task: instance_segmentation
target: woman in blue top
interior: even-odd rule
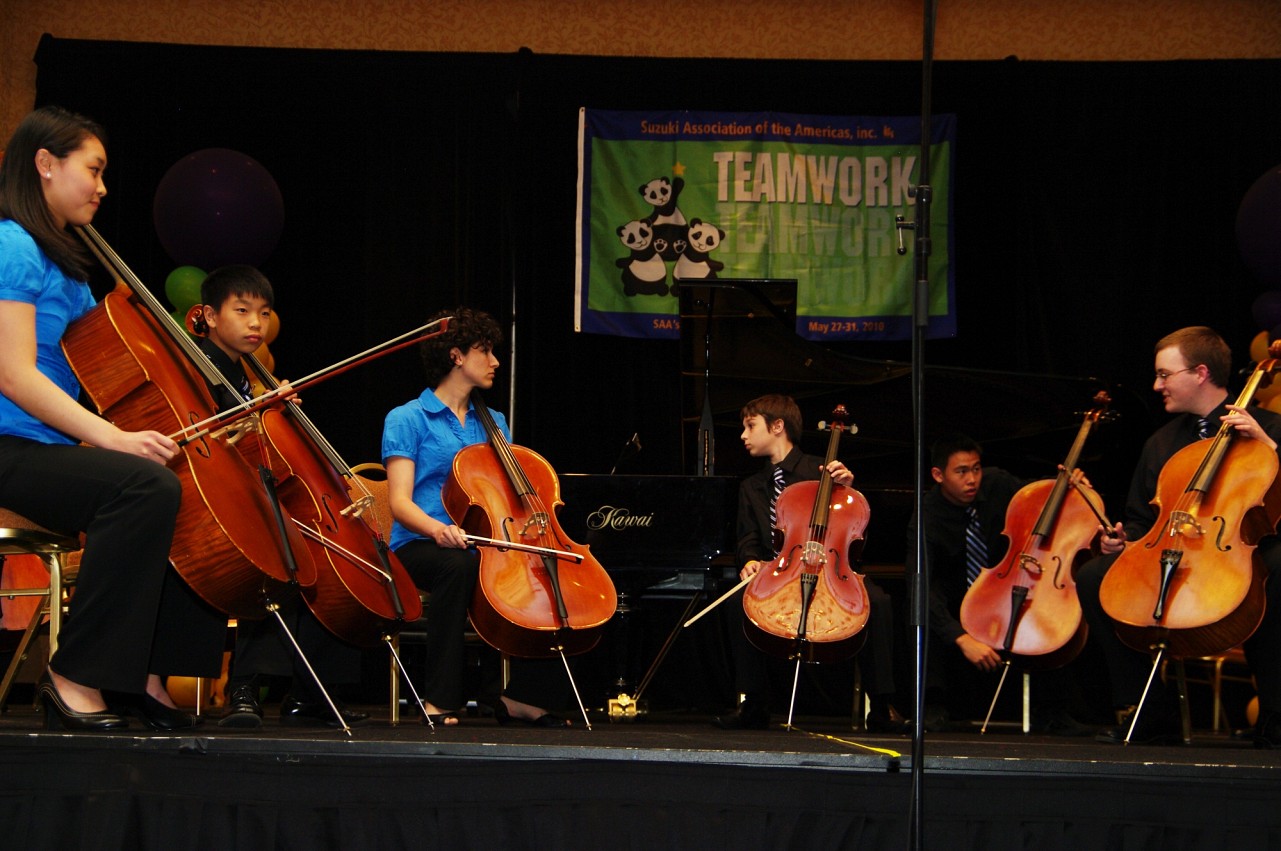
[[[168,437],[155,431],[125,432],[78,404],[79,385],[59,345],[66,327],[95,305],[86,281],[93,261],[68,227],[90,224],[106,191],[102,178],[107,162],[102,130],[87,118],[48,106],[29,114],[17,128],[0,161],[0,504],[50,529],[86,535],[75,595],[55,653],[37,688],[50,729],[107,730],[128,726],[123,713],[137,714],[149,727],[170,730],[195,726],[199,719],[175,709],[158,674],[157,659],[184,650],[183,621],[168,605],[168,556],[180,499],[179,480],[165,465],[179,447]]]
[[[463,307],[437,313],[432,319],[451,317],[447,331],[420,344],[429,386],[418,398],[391,411],[386,418],[382,446],[394,523],[390,544],[418,586],[429,591],[426,632],[429,658],[424,694],[425,708],[435,723],[456,724],[463,700],[464,634],[468,606],[477,581],[479,557],[443,507],[441,491],[459,449],[488,440],[471,404],[472,389],[491,389],[499,363],[492,350],[501,340],[501,329],[489,314]],[[491,702],[500,724],[515,719],[535,726],[564,727],[569,722],[545,711],[538,703],[556,699],[557,670],[545,660],[517,660],[513,665],[512,679],[503,695]],[[506,436],[511,437],[503,414],[494,410],[493,417]]]

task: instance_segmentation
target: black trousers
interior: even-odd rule
[[[1131,649],[1117,638],[1113,621],[1102,608],[1099,597],[1101,583],[1118,556],[1099,556],[1087,562],[1077,571],[1076,584],[1084,615],[1090,627],[1090,640],[1097,643],[1106,661],[1114,704],[1119,707],[1137,704],[1152,666],[1151,655]],[[1281,538],[1270,536],[1262,541],[1256,551],[1267,569],[1268,579],[1265,585],[1266,609],[1261,624],[1243,645],[1246,657],[1257,686],[1261,712],[1281,713]]]
[[[894,616],[890,596],[872,580],[865,580],[869,609],[869,618],[865,628],[867,634],[866,641],[858,656],[866,693],[874,697],[889,697],[896,691],[893,670],[894,636]],[[744,629],[743,591],[722,604],[725,615],[734,667],[734,682],[737,691],[756,701],[767,704],[770,691],[769,668],[769,657],[749,641]]]
[[[416,539],[397,548],[396,553],[418,587],[431,593],[424,614],[426,620],[427,674],[421,697],[443,710],[456,710],[465,703],[463,676],[465,661],[464,633],[468,617],[467,612],[479,575],[479,554],[473,549],[440,548],[429,539]],[[503,693],[514,700],[549,709],[564,708],[570,693],[568,678],[559,659],[513,659],[510,682]]]
[[[125,692],[142,693],[148,673],[208,676],[219,673],[226,619],[195,596],[167,562],[181,495],[178,478],[166,467],[128,454],[77,445],[50,445],[10,436],[0,437],[0,503],[48,528],[67,534],[85,533],[85,546],[69,613],[59,636],[59,647],[50,664],[57,672],[82,685]]]

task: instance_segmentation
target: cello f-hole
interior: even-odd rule
[[[1217,515],[1212,518],[1212,522],[1218,524],[1219,528],[1215,538],[1215,548],[1221,552],[1229,552],[1232,548],[1231,544],[1223,544],[1227,531],[1226,520],[1223,516]]]

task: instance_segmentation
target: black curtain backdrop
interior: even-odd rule
[[[176,264],[161,247],[151,222],[154,190],[169,167],[194,150],[224,146],[254,156],[275,179],[284,195],[285,229],[276,251],[259,266],[275,284],[282,331],[271,347],[280,377],[295,378],[420,324],[430,311],[462,302],[488,310],[516,327],[515,441],[543,453],[559,472],[607,472],[634,431],[645,446],[630,472],[691,473],[694,461],[682,456],[679,356],[677,343],[574,334],[572,320],[578,107],[621,109],[768,110],[818,114],[915,115],[920,103],[920,63],[615,58],[534,55],[388,53],[191,46],[69,40],[46,36],[38,48],[38,104],[56,103],[93,116],[108,129],[108,197],[95,225],[157,293]],[[1242,367],[1255,329],[1249,308],[1261,289],[1239,259],[1233,229],[1238,206],[1249,185],[1281,160],[1281,61],[1028,62],[935,62],[935,111],[958,115],[955,206],[958,336],[926,346],[930,364],[1099,378],[1142,402],[1119,443],[1089,475],[1110,493],[1123,496],[1140,440],[1162,416],[1150,389],[1153,342],[1178,326],[1206,323],[1226,334]],[[417,355],[410,349],[338,378],[305,395],[311,417],[351,464],[377,459],[384,413],[422,390]],[[833,346],[848,355],[909,360],[907,342]],[[749,468],[733,431],[717,444],[717,473]],[[966,399],[926,411],[933,428],[966,428]],[[991,451],[988,460],[1033,476],[1049,471]],[[508,410],[509,357],[490,402]],[[911,435],[903,435],[902,482],[911,487]],[[854,394],[847,402],[859,423],[874,419]]]

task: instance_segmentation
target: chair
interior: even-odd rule
[[[373,499],[371,519],[385,540],[390,540],[392,517],[384,466],[377,463],[364,463],[352,467],[351,471],[360,481]],[[387,640],[391,652],[389,685],[390,697],[390,722],[392,726],[398,725],[400,713],[400,669],[397,661],[400,650],[400,632]],[[354,483],[349,487],[354,499],[363,496],[361,488]],[[429,595],[419,590],[419,598],[425,605]]]
[[[53,655],[62,623],[63,611],[69,589],[74,583],[78,567],[69,556],[79,553],[82,547],[80,538],[53,532],[8,509],[0,508],[0,557],[11,555],[36,555],[42,562],[50,574],[48,586],[4,588],[0,595],[11,599],[19,597],[39,597],[43,600],[34,612],[0,684],[0,711],[4,708],[14,680],[22,663],[28,655],[31,643],[45,616],[49,617],[49,656]]]

